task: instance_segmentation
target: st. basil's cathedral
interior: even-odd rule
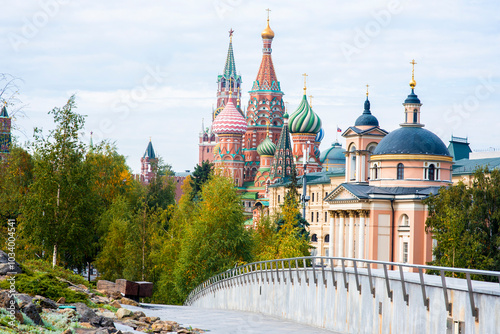
[[[229,31],[230,38],[227,56],[223,74],[218,76],[217,106],[212,113],[212,125],[200,131],[199,154],[199,163],[207,160],[214,163],[216,168],[234,179],[235,185],[241,192],[247,212],[256,205],[269,207],[269,186],[277,183],[281,183],[289,177],[293,165],[297,166],[297,175],[304,175],[304,156],[307,161],[306,173],[322,171],[320,159],[319,145],[323,135],[321,120],[311,107],[306,97],[305,79],[303,98],[295,112],[289,115],[286,110],[280,83],[277,78],[272,59],[272,42],[275,35],[269,24],[269,17],[266,26],[261,35],[263,43],[261,64],[249,94],[249,100],[245,113],[240,106],[242,77],[237,73],[232,43],[233,29]]]

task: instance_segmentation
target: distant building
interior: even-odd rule
[[[11,133],[11,117],[9,117],[7,110],[7,103],[5,102],[0,111],[0,158],[3,159],[6,155],[10,153],[10,147],[12,142]]]
[[[150,140],[143,156],[141,159],[141,163],[140,182],[148,184],[155,174],[154,167],[157,162],[156,156],[151,140]]]

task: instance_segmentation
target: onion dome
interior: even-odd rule
[[[265,155],[274,156],[275,151],[276,149],[276,145],[272,142],[268,136],[266,136],[266,137],[257,147],[257,151],[259,155]]]
[[[346,159],[344,152],[346,151],[338,141],[332,143],[331,147],[321,153],[320,160],[321,164],[322,163],[328,162],[328,164],[341,165],[345,165],[345,161]]]
[[[414,92],[414,88],[412,88],[411,92],[406,99],[404,103],[407,104],[420,104],[421,102],[418,97]],[[411,86],[411,83],[410,84]]]
[[[261,35],[263,39],[273,39],[274,37],[274,31],[270,28],[269,21],[269,17],[267,20],[267,27],[262,31]]]
[[[379,123],[376,117],[371,114],[370,107],[370,103],[367,95],[366,100],[364,104],[364,110],[362,115],[358,117],[355,123],[355,126],[379,126]]]
[[[323,140],[324,136],[324,130],[322,127],[319,132],[317,134],[315,138],[315,142],[321,142]]]
[[[373,152],[372,155],[393,154],[425,154],[432,155],[451,156],[446,146],[440,138],[430,131],[421,127],[403,127],[391,132],[381,140]]]
[[[245,133],[247,129],[247,124],[244,118],[240,112],[236,108],[230,98],[227,104],[221,112],[217,116],[212,124],[212,132],[218,135],[223,134],[239,134],[241,135]]]
[[[303,98],[296,111],[290,116],[288,125],[291,133],[307,133],[316,134],[320,131],[322,124],[320,119],[318,115],[313,111],[308,102],[305,94],[304,93]]]

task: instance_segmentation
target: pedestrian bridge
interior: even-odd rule
[[[257,312],[327,329],[341,333],[455,333],[500,334],[500,284],[473,280],[471,278],[484,277],[493,282],[500,282],[500,272],[416,265],[334,257],[303,257],[256,262],[241,266],[214,276],[193,290],[184,304],[204,308],[227,309]]]

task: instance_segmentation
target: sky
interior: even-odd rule
[[[380,0],[352,1],[324,0],[298,1],[189,0],[103,1],[39,0],[39,1],[7,1],[0,12],[0,72],[16,77],[17,102],[9,108],[15,113],[13,134],[22,145],[32,139],[33,127],[42,127],[46,132],[54,127],[52,117],[48,113],[53,107],[62,107],[71,95],[76,94],[77,112],[87,116],[83,141],[89,141],[92,130],[94,143],[104,139],[114,143],[135,173],[140,170],[140,160],[151,138],[156,153],[176,171],[192,170],[198,161],[198,138],[203,117],[206,125],[210,124],[212,106],[216,101],[217,77],[223,70],[229,41],[228,30],[234,29],[233,44],[236,67],[243,80],[242,106],[247,106],[249,89],[256,77],[262,54],[261,32],[266,26],[267,8],[271,9],[270,24],[275,33],[272,55],[275,69],[291,113],[297,107],[302,96],[303,73],[308,73],[307,94],[312,96],[312,107],[322,120],[325,137],[319,149],[325,150],[337,139],[337,126],[343,130],[352,125],[363,110],[367,83],[369,87],[372,114],[378,118],[381,128],[390,131],[397,129],[404,119],[402,102],[410,92],[411,60],[415,59],[416,93],[422,102],[421,121],[447,144],[452,136],[467,137],[474,151],[500,149],[500,3],[496,0],[419,0]]]

